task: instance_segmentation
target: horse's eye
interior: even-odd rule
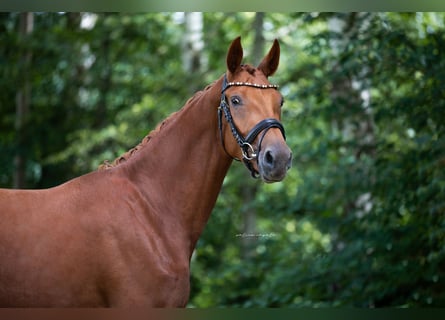
[[[231,96],[231,102],[233,106],[238,106],[242,104],[241,98],[237,96],[233,96],[232,98]]]
[[[284,98],[282,98],[280,102],[280,106],[281,108],[284,104]]]

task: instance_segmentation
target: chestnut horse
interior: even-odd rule
[[[291,153],[285,141],[284,130],[280,122],[282,98],[275,85],[269,83],[268,78],[278,67],[280,51],[277,39],[257,68],[240,64],[244,54],[239,37],[232,42],[227,55],[227,71],[223,76],[192,97],[179,112],[173,114],[145,138],[140,144],[111,163],[104,164],[99,170],[74,179],[54,188],[42,190],[0,190],[0,306],[29,307],[185,306],[189,296],[190,259],[198,239],[211,213],[224,178],[233,159],[243,159],[252,174],[267,182],[282,181],[291,164]]]

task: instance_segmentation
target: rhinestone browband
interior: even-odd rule
[[[275,89],[279,88],[279,86],[274,84],[263,84],[265,85],[253,83],[247,82],[228,82],[226,85],[225,89],[226,89],[231,86],[247,86],[264,89],[269,88],[275,88]]]

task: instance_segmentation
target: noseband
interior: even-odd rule
[[[228,105],[225,92],[229,87],[236,86],[246,86],[261,89],[267,89],[272,88],[277,89],[278,85],[269,84],[264,85],[246,82],[228,82],[225,74],[223,81],[220,105],[218,109],[218,119],[221,142],[226,153],[235,160],[240,161],[240,160],[230,155],[227,151],[225,147],[222,122],[222,115],[223,113],[231,129],[232,134],[241,149],[243,157],[243,162],[250,171],[253,178],[258,178],[259,173],[253,166],[252,161],[258,158],[258,156],[261,150],[261,144],[264,137],[268,130],[272,128],[279,128],[285,140],[286,139],[284,127],[278,119],[270,118],[264,119],[254,126],[245,137],[241,134],[235,124]],[[256,138],[262,131],[263,133],[258,142],[257,151],[252,145]]]

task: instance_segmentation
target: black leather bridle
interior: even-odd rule
[[[259,172],[254,167],[252,163],[253,160],[257,159],[261,150],[261,144],[264,137],[268,130],[272,128],[279,128],[285,140],[286,139],[284,127],[278,119],[270,118],[264,119],[254,126],[245,137],[241,134],[235,124],[228,105],[225,92],[229,87],[236,86],[247,86],[262,89],[267,89],[272,88],[277,89],[279,85],[268,84],[264,85],[246,82],[228,82],[226,74],[224,76],[221,94],[221,101],[218,110],[218,121],[221,140],[222,145],[226,153],[235,160],[240,161],[240,160],[230,155],[225,148],[222,120],[222,114],[224,114],[225,118],[229,125],[233,136],[240,147],[242,151],[243,159],[242,159],[247,168],[250,170],[252,177],[257,178],[259,177]],[[258,145],[256,150],[252,145],[256,138],[262,131],[263,133],[258,141]]]

